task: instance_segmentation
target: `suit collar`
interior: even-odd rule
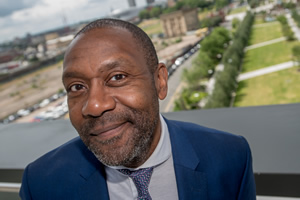
[[[168,129],[170,134],[170,138],[172,147],[172,152],[174,159],[174,164],[193,170],[195,170],[200,162],[198,156],[195,151],[189,139],[186,135],[188,133],[184,133],[181,129],[181,126],[180,126],[172,121],[165,119],[167,123]]]
[[[175,171],[179,199],[201,199],[203,200],[208,199],[207,192],[207,185],[206,174],[198,170],[200,165],[200,160],[195,151],[191,142],[182,129],[176,122],[165,119],[169,130]],[[104,167],[86,147],[81,141],[82,156],[79,162],[80,168],[80,175],[83,180],[80,188],[78,188],[79,197],[86,200],[98,198],[101,199],[109,199],[109,196],[106,181],[106,176]]]
[[[208,199],[207,190],[207,183],[206,174],[198,170],[201,163],[199,158],[193,147],[193,145],[188,137],[186,132],[181,129],[183,128],[176,123],[177,122],[167,120],[165,119],[168,126],[172,148],[173,159],[178,191],[179,199],[201,199],[203,200]]]
[[[80,186],[80,188],[78,188],[79,198],[85,200],[92,200],[96,198],[105,200],[105,199],[109,200],[109,196],[107,187],[105,170],[103,164],[101,164],[91,151],[89,151],[85,145],[84,145],[81,140],[81,149],[82,154],[78,162],[79,168],[79,173],[82,178],[82,182]]]

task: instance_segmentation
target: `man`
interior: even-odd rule
[[[245,138],[187,123],[167,120],[160,115],[158,99],[164,99],[167,94],[167,70],[165,65],[158,62],[156,53],[151,41],[145,33],[137,27],[127,22],[113,19],[102,19],[90,23],[77,34],[65,54],[63,76],[63,82],[68,94],[68,103],[71,122],[79,134],[80,138],[76,138],[48,153],[29,165],[25,170],[20,195],[22,199],[148,199],[172,200],[177,199],[211,199],[233,199],[248,200],[255,199],[255,190],[250,149]]]

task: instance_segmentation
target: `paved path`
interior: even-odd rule
[[[294,66],[293,61],[288,61],[290,62],[287,62],[279,64],[272,66],[266,67],[262,69],[256,70],[251,72],[240,74],[238,78],[238,81],[240,81],[255,77],[270,73],[290,68]],[[288,13],[285,15],[292,30],[293,31],[296,38],[296,39],[300,41],[300,30],[296,24],[295,23],[290,13]],[[245,48],[245,51],[252,49],[261,47],[267,45],[285,40],[285,38],[283,37],[261,43],[249,46]]]
[[[251,27],[255,28],[262,27],[273,26],[275,24],[280,23],[277,21],[273,21],[275,22],[269,22],[260,24],[256,24]]]
[[[294,21],[294,19],[292,18],[290,13],[289,13],[285,15],[288,21],[288,25],[289,24],[291,28],[294,33],[294,35],[299,42],[300,38],[300,31],[298,27]]]
[[[273,66],[267,67],[257,70],[241,74],[239,76],[237,80],[240,81],[242,81],[251,78],[263,75],[274,72],[290,68],[294,66],[293,61],[288,61],[290,62],[287,62],[279,64]]]
[[[276,39],[275,39],[264,42],[263,42],[249,46],[248,46],[243,50],[245,51],[257,48],[268,45],[279,42],[287,40],[286,39],[285,37],[281,37]]]

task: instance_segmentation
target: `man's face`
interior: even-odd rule
[[[164,65],[158,64],[157,69],[153,75],[150,71],[142,52],[128,31],[120,28],[101,28],[82,34],[75,39],[70,46],[66,54],[64,62],[63,82],[68,94],[68,100],[70,120],[85,144],[95,155],[103,163],[109,165],[121,165],[129,167],[137,167],[143,163],[151,154],[159,141],[160,131],[158,98],[162,99],[165,98],[167,91],[167,73]]]

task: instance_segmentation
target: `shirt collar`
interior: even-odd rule
[[[143,168],[154,167],[161,164],[167,160],[171,155],[171,145],[170,141],[168,128],[166,123],[164,119],[160,113],[161,130],[161,134],[160,139],[157,145],[157,146],[152,154],[145,163],[140,166],[137,168],[129,168],[122,166],[105,166],[107,167],[115,169],[124,169],[137,170]]]

